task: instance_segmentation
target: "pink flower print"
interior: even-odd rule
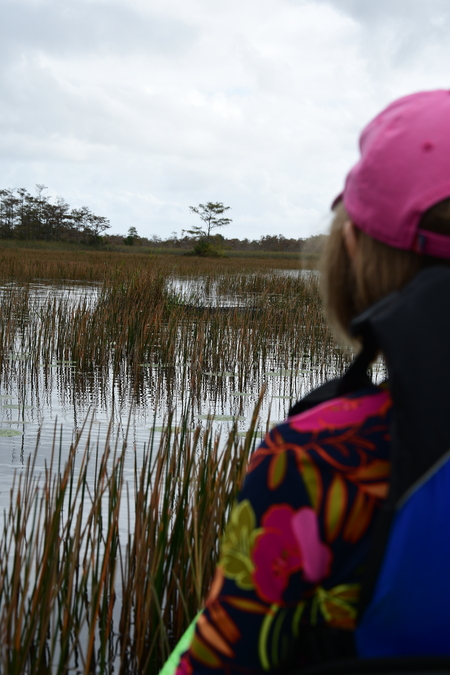
[[[306,580],[316,582],[328,573],[329,566],[331,559],[331,553],[326,545],[321,543],[318,534],[317,517],[313,509],[306,507],[296,511],[288,505],[270,507],[262,519],[262,532],[257,538],[252,551],[252,557],[254,565],[253,579],[257,593],[265,600],[271,603],[282,603],[283,594],[288,585],[290,577],[296,571],[303,570],[303,575]]]
[[[303,432],[326,429],[332,431],[336,429],[362,424],[369,417],[382,413],[392,404],[389,391],[381,391],[380,393],[354,399],[343,397],[336,398],[316,406],[309,410],[289,418],[289,423],[292,428],[298,431]]]
[[[193,671],[193,667],[188,658],[188,654],[186,652],[181,658],[180,660],[176,671],[176,675],[191,675]]]
[[[328,546],[322,543],[319,536],[319,530],[316,512],[311,508],[305,507],[296,512],[293,516],[291,522],[295,537],[303,556],[303,575],[306,581],[317,583],[329,574],[331,561],[331,552]]]

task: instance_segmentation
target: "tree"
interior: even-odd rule
[[[36,184],[36,196],[29,194],[25,188],[11,189],[0,189],[0,238],[10,238],[26,240],[69,241],[76,241],[94,244],[103,242],[101,234],[110,227],[109,220],[94,214],[86,207],[69,211],[69,206],[62,197],[56,197],[56,203],[52,203],[49,196],[43,193],[47,189],[43,184]]]
[[[80,209],[71,209],[70,218],[74,226],[78,232],[79,241],[85,241],[86,243],[93,244],[101,243],[101,233],[110,227],[109,221],[107,218],[94,215],[87,206],[82,206]]]
[[[137,229],[133,226],[131,226],[128,230],[128,234],[124,241],[125,244],[131,246],[138,242],[140,238],[138,234]]]
[[[197,214],[205,225],[196,225],[191,229],[182,231],[201,238],[205,238],[207,243],[209,243],[212,230],[228,225],[232,220],[221,215],[231,208],[230,206],[225,207],[222,202],[208,202],[205,204],[200,204],[196,207],[190,206],[189,208],[191,212]]]

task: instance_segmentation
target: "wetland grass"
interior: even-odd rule
[[[319,373],[322,379],[342,371],[351,356],[338,348],[324,320],[315,277],[278,273],[259,261],[226,260],[222,261],[131,256],[125,260],[108,253],[84,253],[32,252],[26,254],[0,250],[0,273],[5,281],[0,306],[0,376],[5,392],[11,382],[29,382],[34,392],[58,370],[62,389],[82,398],[92,380],[100,393],[109,377],[130,393],[130,406],[146,398],[143,392],[151,392],[154,404],[163,401],[167,411],[173,410],[175,397],[180,403],[176,421],[170,413],[160,438],[155,423],[141,461],[136,453],[132,484],[124,479],[124,458],[135,450],[110,434],[101,450],[93,440],[81,447],[81,435],[68,450],[54,441],[52,463],[39,474],[31,457],[11,488],[10,507],[4,511],[0,553],[0,672],[23,673],[54,673],[156,673],[199,607],[209,587],[217,554],[219,537],[241,481],[249,453],[254,446],[260,398],[245,438],[235,424],[219,438],[211,420],[197,427],[198,419],[205,417],[204,401],[234,399],[241,410],[248,393],[258,392],[264,382],[280,376],[293,382],[300,372]],[[34,297],[30,284],[38,278],[67,283],[69,279],[100,282],[76,295]],[[183,279],[182,288],[174,286],[173,278]],[[28,403],[23,389],[19,405]],[[86,479],[93,466],[95,478]]]
[[[8,512],[4,512],[0,552],[0,671],[10,675],[42,673],[157,673],[179,637],[198,611],[210,585],[218,551],[218,540],[242,479],[249,452],[253,446],[258,415],[257,405],[246,438],[241,438],[234,427],[222,441],[209,425],[188,432],[184,423],[178,431],[170,417],[157,449],[153,448],[154,432],[140,463],[135,462],[133,486],[126,484],[123,475],[124,455],[134,449],[109,437],[102,451],[88,440],[83,450],[76,441],[70,449],[66,462],[62,462],[62,450],[54,445],[51,463],[40,475],[30,457],[23,472],[16,474]],[[88,468],[95,466],[94,480],[88,478]],[[123,537],[123,522],[127,524]]]
[[[30,365],[39,364],[45,369],[60,363],[76,363],[75,378],[90,369],[104,368],[135,382],[137,387],[145,380],[149,368],[161,367],[161,375],[172,369],[176,387],[200,396],[203,377],[208,373],[234,373],[234,390],[244,392],[257,374],[261,385],[267,371],[280,370],[304,371],[313,367],[320,370],[326,378],[328,372],[340,372],[348,361],[348,355],[337,346],[323,316],[315,275],[305,278],[262,272],[250,275],[215,272],[205,275],[204,290],[214,286],[214,300],[207,305],[197,291],[189,289],[189,276],[183,293],[171,289],[168,274],[156,266],[118,270],[102,283],[94,297],[91,290],[84,295],[41,299],[32,298],[27,284],[5,290],[0,308],[1,363],[5,371],[15,363],[14,354],[27,359]],[[223,298],[236,302],[234,306],[222,306]]]
[[[249,259],[227,258],[211,259],[187,257],[182,255],[169,255],[139,252],[121,252],[90,250],[46,250],[31,248],[13,248],[2,246],[0,241],[0,279],[21,282],[44,280],[59,282],[71,281],[100,282],[113,277],[119,272],[131,274],[137,269],[146,268],[165,274],[195,275],[217,273],[232,274],[244,271],[251,272],[274,269],[299,269],[299,258],[289,259],[272,258],[262,259]]]

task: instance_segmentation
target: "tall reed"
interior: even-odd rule
[[[242,271],[255,272],[259,270],[282,269],[298,269],[300,259],[281,259],[277,258],[259,259],[245,259],[231,258],[211,259],[187,257],[182,255],[164,255],[138,251],[129,253],[92,250],[78,251],[44,250],[29,248],[11,248],[3,246],[0,241],[0,279],[27,282],[39,280],[49,280],[63,282],[69,280],[101,282],[121,271],[133,273],[136,269],[145,268],[168,274],[172,273],[194,275],[217,272],[233,274]]]
[[[85,373],[94,372],[107,379],[110,375],[131,384],[137,394],[145,384],[160,395],[165,387],[169,398],[175,390],[180,400],[201,400],[206,373],[233,373],[233,380],[227,384],[230,394],[260,387],[268,371],[280,369],[294,372],[318,370],[322,377],[342,371],[350,357],[338,347],[324,319],[315,276],[303,278],[263,273],[248,275],[211,274],[205,278],[205,288],[214,287],[214,301],[205,304],[205,298],[189,288],[182,294],[171,289],[168,276],[159,270],[143,269],[121,270],[104,282],[94,298],[91,291],[80,297],[33,299],[28,286],[4,292],[0,311],[1,361],[5,378],[15,365],[15,353],[24,354],[28,365],[41,364],[44,374],[57,363],[74,363],[77,367],[73,377],[79,387],[84,387]],[[235,302],[235,306],[223,306],[224,300]]]
[[[90,439],[82,449],[80,435],[69,449],[54,442],[52,461],[40,475],[32,457],[13,483],[9,508],[4,513],[0,550],[0,672],[25,673],[64,672],[84,672],[156,673],[198,608],[210,584],[220,534],[239,485],[254,438],[258,407],[245,439],[240,438],[236,424],[222,440],[215,434],[212,421],[189,431],[206,402],[224,401],[233,394],[259,390],[262,383],[279,370],[294,380],[300,371],[319,372],[322,378],[341,370],[350,357],[336,345],[323,317],[315,276],[304,278],[254,270],[246,275],[233,264],[187,260],[168,267],[167,260],[114,264],[86,256],[85,274],[102,282],[78,296],[36,298],[29,284],[4,286],[0,306],[0,375],[3,388],[18,382],[31,382],[31,392],[50,387],[54,367],[62,370],[58,382],[62,394],[82,398],[89,384],[99,397],[110,378],[136,403],[150,391],[156,406],[159,401],[166,411],[178,406],[179,423],[170,414],[159,444],[155,425],[141,461],[136,453],[133,482],[124,481],[124,458],[136,449],[109,435],[102,450]],[[59,280],[65,278],[60,261],[29,256],[30,267],[16,259],[12,263],[23,282],[39,273]],[[170,283],[174,271],[192,283],[177,291]],[[82,260],[74,261],[73,274],[82,273]]]
[[[241,481],[248,454],[253,446],[259,408],[258,404],[245,440],[237,435],[235,426],[222,441],[209,424],[190,433],[184,423],[178,432],[170,418],[157,448],[154,429],[139,464],[136,459],[133,484],[125,483],[123,469],[125,454],[135,450],[109,437],[102,451],[88,440],[82,453],[78,442],[73,443],[65,463],[62,459],[62,448],[55,446],[50,465],[39,475],[31,456],[23,472],[16,474],[8,510],[3,514],[3,529],[0,544],[0,671],[10,674],[59,672],[98,673],[157,673],[179,637],[196,614],[208,590],[217,556],[219,536]]]

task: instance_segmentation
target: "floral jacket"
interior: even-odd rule
[[[245,481],[223,537],[220,558],[213,584],[203,612],[198,616],[189,648],[177,661],[177,675],[193,675],[197,673],[234,673],[249,674],[269,670],[276,672],[294,654],[301,634],[307,627],[325,625],[350,631],[355,627],[356,607],[375,514],[387,493],[389,468],[391,396],[386,388],[374,387],[324,403],[290,419],[268,433],[263,443],[252,456]]]

